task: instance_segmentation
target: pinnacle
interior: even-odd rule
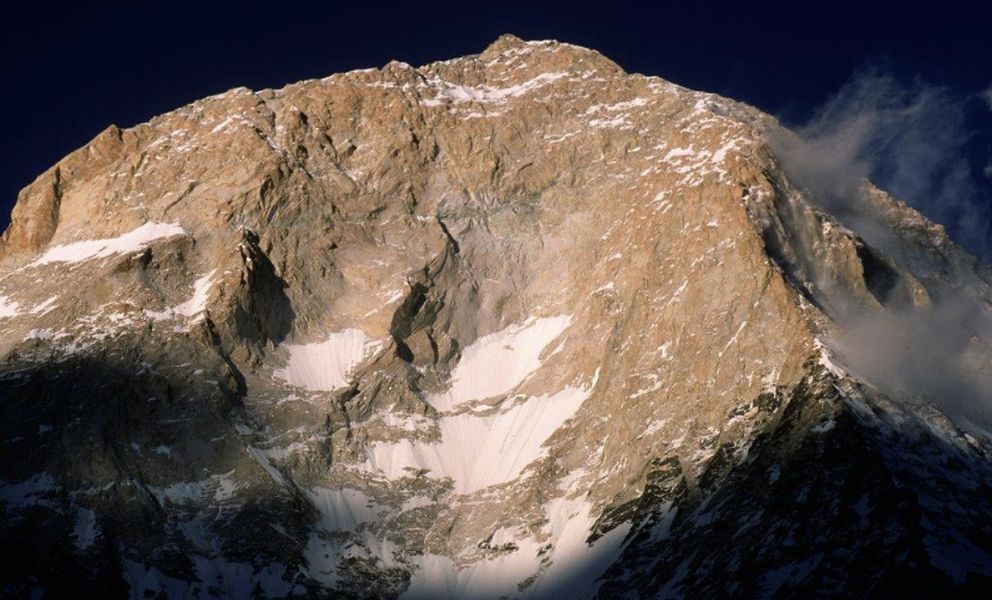
[[[498,54],[510,49],[526,46],[528,42],[510,33],[505,33],[501,35],[484,50],[483,54]]]
[[[551,39],[547,40],[524,40],[510,33],[505,33],[500,36],[481,53],[480,57],[487,61],[495,60],[522,52],[533,52],[535,59],[549,68],[559,68],[584,62],[588,68],[600,70],[605,74],[623,73],[623,68],[594,50],[584,47]]]

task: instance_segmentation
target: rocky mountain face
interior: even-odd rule
[[[986,381],[992,363],[989,273],[921,215],[865,182],[857,191],[856,213],[833,211],[788,166],[790,132],[750,106],[625,71],[594,51],[555,42],[527,42],[505,35],[480,54],[415,68],[399,62],[260,92],[238,89],[204,99],[130,129],[109,128],[24,188],[0,246],[0,528],[4,595],[169,597],[613,598],[947,595],[987,590],[992,583],[992,448]]]

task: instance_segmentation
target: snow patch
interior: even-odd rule
[[[647,99],[639,97],[629,101],[620,102],[613,104],[599,104],[593,105],[586,109],[580,116],[587,116],[600,111],[605,111],[612,112],[623,111],[638,107],[644,107],[647,103]]]
[[[182,598],[191,597],[189,582],[166,575],[157,568],[148,566],[134,561],[123,560],[122,577],[129,587],[131,596],[135,598],[153,597],[158,596],[168,598]]]
[[[81,549],[85,549],[93,545],[99,533],[99,526],[94,511],[83,507],[77,507],[73,535],[77,548]]]
[[[836,421],[833,419],[829,419],[812,427],[811,431],[815,433],[825,433],[832,430],[836,425]]]
[[[783,586],[794,586],[804,581],[813,571],[822,559],[822,555],[818,554],[806,559],[792,562],[783,566],[768,570],[763,576],[763,584],[762,597],[769,598],[774,597]]]
[[[244,125],[251,126],[251,122],[242,115],[232,115],[222,121],[211,130],[210,134],[217,134],[227,129],[232,128],[238,125]]]
[[[518,478],[526,467],[543,455],[543,445],[562,425],[576,413],[583,402],[591,395],[594,383],[586,388],[567,387],[558,393],[530,398],[526,401],[494,415],[481,416],[466,413],[440,418],[438,424],[441,434],[441,442],[429,443],[404,439],[394,443],[378,442],[370,448],[365,470],[382,473],[389,480],[408,476],[420,470],[427,470],[432,478],[452,478],[456,494],[467,494]]]
[[[585,542],[596,520],[590,503],[581,497],[573,500],[562,498],[550,502],[546,510],[554,546],[551,565],[528,591],[531,597],[542,597],[551,590],[559,597],[595,597],[597,588],[596,580],[619,558],[623,542],[632,524],[625,523],[613,529],[591,544]]]
[[[497,88],[486,85],[475,87],[454,84],[438,79],[432,81],[438,96],[433,99],[426,99],[421,102],[427,106],[439,106],[442,98],[458,103],[472,101],[482,103],[496,103],[504,101],[508,98],[518,97],[551,83],[557,80],[569,76],[564,72],[554,72],[552,73],[544,73],[520,84],[503,88]]]
[[[623,115],[608,119],[593,119],[588,122],[589,126],[599,128],[633,128],[633,126]]]
[[[23,508],[28,506],[45,504],[44,500],[38,497],[47,495],[57,490],[54,478],[46,472],[36,474],[30,478],[17,483],[0,482],[0,501],[9,508]]]
[[[285,580],[286,566],[281,563],[272,563],[260,568],[248,563],[230,561],[221,556],[213,558],[194,554],[191,558],[196,572],[195,580],[177,579],[164,574],[158,568],[127,560],[123,561],[123,578],[130,588],[130,597],[198,598],[202,597],[247,598],[254,597],[259,590],[266,597],[285,597],[293,591],[293,584]]]
[[[168,502],[178,506],[192,504],[207,499],[213,499],[216,503],[231,499],[240,486],[233,478],[234,472],[233,470],[228,473],[210,476],[204,480],[178,482],[166,487],[159,487],[149,486],[149,491],[162,503]],[[154,451],[159,452],[159,448],[165,448],[161,446]],[[249,452],[256,449],[250,447]],[[258,458],[253,452],[252,457]]]
[[[171,449],[167,446],[163,445],[159,445],[152,450],[157,454],[164,455],[171,457]]]
[[[181,316],[190,317],[196,316],[206,310],[210,290],[212,286],[216,270],[215,269],[196,280],[193,285],[193,293],[190,299],[180,304],[162,311],[158,311],[144,310],[145,314],[155,320],[164,320]]]
[[[629,522],[617,527],[591,544],[585,543],[595,521],[590,504],[582,498],[571,500],[561,498],[549,502],[546,508],[548,538],[539,542],[533,538],[515,539],[516,551],[480,561],[459,569],[450,558],[433,554],[425,554],[412,558],[417,569],[412,575],[410,586],[401,598],[408,600],[427,598],[511,597],[516,598],[541,598],[545,597],[582,598],[594,596],[597,589],[596,581],[619,556],[626,535],[630,528]],[[518,585],[537,574],[534,583],[521,590]],[[542,566],[549,556],[552,563],[542,572]]]
[[[820,364],[826,368],[830,373],[839,378],[847,378],[847,374],[846,370],[835,362],[835,357],[829,348],[820,338],[814,340],[815,346],[819,352]]]
[[[924,525],[926,532],[924,540],[926,552],[932,565],[947,574],[956,585],[962,585],[967,581],[969,573],[985,574],[992,570],[992,556],[953,529],[937,528],[925,518]]]
[[[28,266],[33,267],[54,263],[76,263],[95,258],[103,258],[116,254],[134,252],[142,250],[155,240],[186,234],[185,230],[177,223],[169,223],[149,222],[129,232],[115,238],[80,241],[52,247]]]
[[[29,330],[22,340],[27,341],[35,339],[42,340],[52,339],[56,337],[56,333],[49,329],[36,329]]]
[[[58,296],[53,296],[32,308],[30,312],[33,314],[46,314],[55,308],[55,303],[58,299]]]
[[[320,513],[319,527],[328,532],[341,530],[354,531],[359,524],[374,521],[377,515],[373,510],[376,506],[368,496],[360,491],[351,489],[332,490],[326,488],[316,487],[305,493]]]
[[[0,318],[9,318],[18,316],[20,314],[19,309],[19,303],[15,301],[10,300],[4,296],[0,295]]]
[[[427,401],[436,409],[442,411],[449,410],[469,401],[499,396],[513,389],[541,366],[540,356],[545,347],[565,330],[571,322],[571,316],[564,315],[556,317],[532,318],[480,338],[465,349],[457,366],[452,374],[450,389],[443,393],[428,397]]]
[[[352,328],[331,334],[325,342],[299,345],[286,345],[289,355],[289,359],[285,367],[274,374],[292,385],[313,391],[331,391],[347,386],[349,378],[355,368],[381,347],[381,342],[368,338],[361,329]]]

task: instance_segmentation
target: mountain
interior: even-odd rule
[[[502,36],[480,54],[414,68],[400,62],[256,92],[241,88],[201,100],[130,129],[108,128],[22,190],[0,245],[0,531],[4,596],[188,597],[485,598],[871,597],[968,595],[992,588],[992,430],[989,417],[992,316],[990,273],[920,214],[874,186],[819,169],[799,138],[753,107],[624,70],[592,49]]]

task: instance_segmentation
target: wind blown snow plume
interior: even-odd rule
[[[912,263],[911,248],[876,214],[867,201],[865,182],[869,180],[946,227],[951,238],[986,262],[992,255],[989,239],[989,209],[964,154],[969,135],[964,100],[945,89],[918,83],[907,87],[888,75],[867,71],[856,75],[805,124],[795,129],[796,135],[774,133],[770,136],[788,176],[805,188],[815,202],[896,263]],[[992,316],[987,305],[966,289],[929,289],[929,301],[920,305],[886,305],[883,311],[867,308],[822,284],[833,306],[838,329],[830,343],[851,370],[898,399],[922,396],[943,406],[952,415],[973,422],[988,423],[991,412],[992,379],[975,359],[992,339]]]
[[[857,205],[858,191],[863,181],[869,179],[935,221],[946,226],[953,239],[985,262],[992,260],[992,247],[989,242],[990,210],[964,153],[970,136],[965,99],[943,88],[919,82],[904,86],[892,76],[866,70],[856,75],[819,109],[808,123],[796,128],[797,137],[776,139],[785,168],[816,196],[816,200],[870,240],[878,237],[877,228],[866,222]]]
[[[966,430],[976,425],[985,429],[992,420],[992,375],[981,359],[992,341],[992,321],[988,309],[972,298],[964,297],[944,299],[927,308],[872,312],[863,312],[841,326],[831,344],[840,355],[845,367],[852,373],[874,384],[894,398],[924,398],[938,404]]]

